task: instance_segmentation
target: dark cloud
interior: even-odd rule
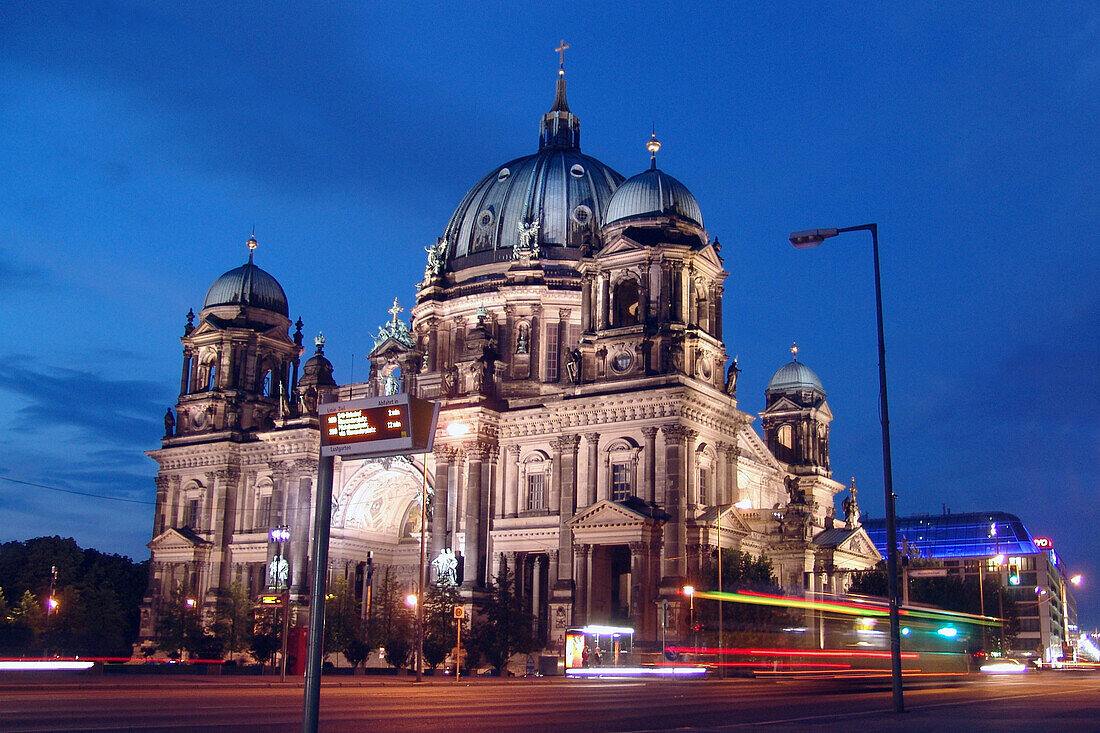
[[[41,367],[28,357],[12,357],[0,362],[0,390],[18,395],[30,403],[18,409],[23,428],[30,434],[43,435],[56,428],[75,428],[93,445],[142,446],[159,435],[164,389],[163,385],[136,379],[114,379],[92,372],[67,368]]]
[[[19,262],[6,252],[0,249],[0,296],[12,291],[38,287],[46,283],[47,279],[45,272],[41,268]]]

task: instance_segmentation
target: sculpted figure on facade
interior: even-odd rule
[[[436,573],[436,581],[438,585],[446,587],[454,587],[458,585],[457,571],[458,569],[458,559],[454,552],[451,548],[443,548],[436,557],[432,560],[431,564]]]
[[[735,396],[737,387],[738,376],[741,371],[738,366],[738,358],[735,356],[728,368],[726,376],[726,393],[731,397]]]
[[[582,356],[579,349],[574,348],[570,350],[567,365],[567,370],[571,384],[580,384]]]

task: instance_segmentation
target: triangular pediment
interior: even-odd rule
[[[405,344],[394,338],[390,337],[380,343],[369,353],[367,358],[375,358],[397,356],[402,356],[408,353],[411,349]]]
[[[766,415],[778,412],[801,411],[806,408],[796,403],[787,397],[783,396],[765,409],[762,415]]]
[[[757,462],[774,468],[779,469],[780,465],[759,436],[750,428],[746,427],[739,432],[737,438],[737,443],[742,455],[748,457]]]
[[[625,236],[620,236],[608,243],[604,248],[599,251],[598,256],[602,258],[611,255],[637,251],[641,251],[645,248],[641,244]]]
[[[880,559],[881,555],[864,529],[859,526],[850,537],[838,545],[838,549],[850,553]]]
[[[152,551],[168,551],[191,550],[213,546],[210,542],[201,538],[188,528],[169,528],[153,539],[147,545]]]
[[[586,529],[601,529],[611,527],[626,527],[635,526],[639,527],[655,522],[652,518],[620,504],[609,500],[602,500],[583,510],[568,521],[568,525],[576,532]]]
[[[742,515],[744,511],[738,509],[732,505],[725,505],[721,507],[712,507],[708,509],[696,520],[716,530],[720,530],[723,534],[744,535],[750,534],[752,530]]]
[[[715,250],[713,244],[709,243],[697,250],[695,256],[697,260],[702,260],[711,264],[718,269],[722,269],[722,262],[718,254]]]

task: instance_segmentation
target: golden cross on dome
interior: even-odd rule
[[[559,69],[559,73],[564,73],[564,54],[565,50],[569,49],[570,45],[566,43],[564,39],[562,39],[559,46],[555,48],[555,52],[559,53],[560,61]]]
[[[794,360],[796,360],[799,349],[796,342],[793,342],[790,348],[791,353]]]

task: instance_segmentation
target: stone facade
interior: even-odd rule
[[[462,593],[473,601],[503,565],[511,569],[549,647],[559,647],[567,627],[595,623],[630,624],[643,644],[659,639],[657,604],[666,599],[678,620],[682,589],[718,545],[769,556],[781,584],[793,593],[843,589],[845,572],[872,566],[880,556],[856,524],[838,535],[833,526],[834,496],[846,488],[830,478],[828,448],[829,409],[820,383],[770,386],[762,439],[739,405],[723,333],[724,268],[719,244],[704,230],[698,205],[684,186],[655,167],[658,142],[650,140],[651,168],[627,180],[579,151],[579,123],[566,104],[564,75],[559,77],[554,107],[544,120],[539,152],[495,169],[466,196],[440,240],[428,249],[428,264],[406,327],[396,302],[369,355],[371,372],[367,382],[337,387],[321,343],[300,372],[301,322],[292,336],[284,305],[250,296],[247,277],[231,303],[208,303],[183,334],[184,369],[174,425],[151,456],[160,465],[150,588],[142,633],[152,636],[159,603],[178,585],[210,607],[218,590],[238,581],[257,595],[270,585],[265,569],[276,551],[267,531],[287,524],[291,594],[304,602],[318,449],[317,402],[406,391],[442,405],[433,454],[376,461],[336,459],[329,577],[346,576],[363,598],[368,554],[412,584],[418,556],[420,484],[426,479],[431,493],[429,556],[449,548],[458,555]],[[221,279],[210,292],[228,290]]]

